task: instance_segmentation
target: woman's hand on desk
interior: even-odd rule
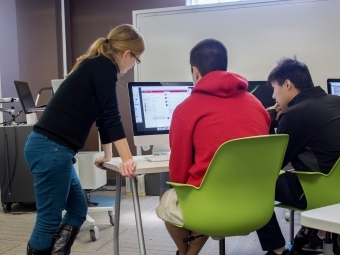
[[[122,162],[119,166],[119,170],[120,174],[124,177],[128,177],[132,178],[136,177],[135,171],[136,167],[136,164],[133,159],[126,159],[128,160],[123,160],[123,164]]]
[[[102,166],[102,163],[107,162],[108,162],[112,159],[110,158],[106,158],[103,156],[101,157],[96,158],[94,163],[96,167],[100,168],[101,169],[106,170],[106,168]]]

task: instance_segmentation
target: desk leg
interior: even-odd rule
[[[116,189],[115,206],[114,225],[113,239],[114,249],[114,255],[119,255],[119,230],[120,212],[121,192],[121,184],[122,178],[120,174],[118,172],[116,175]]]
[[[137,178],[131,178],[131,182],[132,192],[133,202],[135,214],[136,223],[138,238],[139,245],[140,251],[140,255],[146,255],[145,245],[143,231],[142,224],[140,207],[139,202],[137,187]]]
[[[292,245],[294,242],[294,225],[295,221],[294,216],[294,210],[290,210],[290,220],[289,218],[290,222],[290,244]]]
[[[330,232],[326,232],[326,237],[323,244],[323,254],[326,255],[331,255],[335,254],[333,252],[333,242],[331,238],[331,234]]]

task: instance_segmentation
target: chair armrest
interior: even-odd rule
[[[200,189],[199,188],[190,184],[177,183],[173,182],[166,182],[166,183],[175,187],[191,187],[196,189]]]
[[[326,174],[319,172],[314,172],[298,171],[292,171],[292,173],[294,173],[298,175],[319,175],[328,176],[328,174]]]
[[[279,175],[286,173],[284,172],[289,172],[299,175],[319,175],[328,176],[328,174],[325,174],[321,172],[315,172],[299,171],[293,170],[289,171],[285,170],[280,170]]]

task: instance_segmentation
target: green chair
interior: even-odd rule
[[[299,180],[305,193],[306,198],[307,202],[307,208],[304,210],[308,210],[340,203],[340,194],[339,190],[340,174],[340,158],[339,158],[329,173],[325,174],[318,172],[293,171],[291,172],[297,174]],[[285,208],[290,210],[290,241],[292,245],[294,238],[294,211],[303,211],[300,209],[283,204],[279,204],[276,206],[280,207]]]
[[[167,183],[174,186],[183,215],[183,226],[180,226],[205,235],[215,237],[221,237],[220,244],[220,254],[225,254],[225,237],[229,236],[246,235],[263,227],[270,219],[274,210],[274,201],[276,180],[279,174],[289,138],[288,135],[266,135],[264,136],[258,136],[242,138],[229,141],[221,145],[216,152],[208,168],[200,187],[196,187],[191,185],[169,182]]]

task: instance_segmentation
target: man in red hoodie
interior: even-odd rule
[[[239,75],[226,71],[228,60],[226,47],[220,42],[213,39],[207,39],[198,43],[190,52],[190,62],[193,82],[195,86],[190,96],[177,106],[173,114],[169,133],[171,153],[169,162],[170,180],[174,182],[190,184],[199,187],[210,162],[217,149],[222,143],[237,138],[269,134],[270,118],[267,112],[259,100],[247,91],[248,85],[247,79]],[[169,223],[165,223],[168,231],[178,248],[177,254],[198,254],[208,237],[200,237],[189,243],[183,243],[183,239],[191,235],[195,236],[199,234],[183,228],[179,228]],[[169,208],[169,200],[176,204],[177,196],[173,189],[169,189],[162,197],[160,205],[156,210],[158,216],[167,222],[180,223],[181,219],[180,208]],[[180,215],[173,220],[164,214]]]

